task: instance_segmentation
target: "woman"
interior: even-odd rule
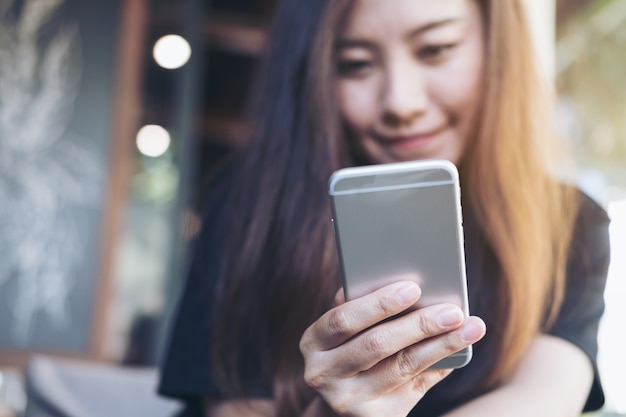
[[[602,298],[609,256],[606,214],[595,203],[552,177],[547,163],[554,137],[550,125],[550,99],[537,74],[522,6],[519,1],[438,0],[351,0],[285,0],[279,9],[254,110],[253,137],[249,147],[216,178],[172,338],[160,391],[164,394],[183,398],[202,415],[356,416],[515,415],[574,416],[602,405],[603,399],[595,365],[597,325],[603,310]],[[330,174],[342,166],[444,157],[458,165],[462,183],[470,312],[476,316],[466,317],[453,305],[438,305],[399,315],[420,297],[418,285],[401,281],[349,302],[343,301],[335,245],[331,228],[327,184]],[[429,364],[474,343],[474,358],[464,369],[428,371]]]

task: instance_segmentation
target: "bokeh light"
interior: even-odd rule
[[[161,126],[157,125],[145,125],[138,131],[136,139],[137,147],[142,154],[151,157],[157,157],[163,155],[169,148],[171,141],[169,132]]]
[[[189,61],[191,54],[191,47],[187,40],[180,36],[171,34],[161,37],[155,44],[153,50],[153,56],[158,65],[167,69],[174,69],[182,67]]]

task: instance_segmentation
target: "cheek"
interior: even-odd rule
[[[375,122],[377,115],[378,103],[376,91],[376,85],[372,82],[364,81],[341,81],[338,83],[339,105],[339,109],[344,122],[353,130],[358,131],[366,129]]]
[[[468,125],[472,123],[474,119],[482,98],[482,64],[479,60],[472,59],[461,62],[449,66],[445,71],[441,71],[431,77],[431,92],[442,109],[446,113],[448,118],[461,125]]]

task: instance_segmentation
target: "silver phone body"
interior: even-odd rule
[[[329,187],[336,241],[341,265],[346,299],[357,298],[410,274],[416,276],[423,293],[416,308],[444,302],[457,304],[468,316],[469,312],[468,303],[459,180],[457,169],[451,162],[443,160],[424,160],[348,168],[336,171],[329,180]],[[458,368],[464,366],[472,359],[471,346],[437,362],[432,368]]]

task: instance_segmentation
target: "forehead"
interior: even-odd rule
[[[400,34],[406,30],[429,25],[434,22],[450,20],[465,20],[475,18],[471,12],[473,0],[355,0],[351,11],[347,17],[341,32],[342,36],[370,37],[378,35],[391,38],[394,34]]]

